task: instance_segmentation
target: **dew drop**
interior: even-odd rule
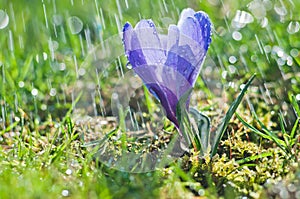
[[[290,194],[289,193],[286,189],[282,189],[279,193],[279,196],[284,199],[286,199],[290,198]]]
[[[150,27],[154,27],[154,23],[150,21],[148,21]]]
[[[71,175],[72,174],[72,170],[71,169],[67,169],[65,173],[68,175]]]
[[[240,87],[241,91],[242,90],[244,89],[246,85],[245,84],[241,84]]]
[[[297,189],[297,187],[293,184],[289,184],[287,187],[290,192],[295,192]]]
[[[55,88],[51,88],[50,91],[50,96],[55,96],[56,94],[57,93]]]
[[[42,104],[41,106],[41,110],[46,111],[47,109],[47,105],[46,104]]]
[[[46,61],[48,57],[47,53],[45,52],[43,52],[43,57],[44,61]]]
[[[53,40],[49,40],[48,44],[49,46],[50,51],[54,51],[58,49],[59,45],[59,43],[57,41]]]
[[[261,21],[261,23],[260,23],[262,28],[266,28],[268,24],[268,20],[265,16]]]
[[[61,195],[65,197],[69,196],[69,191],[67,190],[63,190],[61,194],[63,194]]]
[[[54,25],[58,26],[62,24],[63,20],[62,16],[58,14],[52,16],[52,21]]]
[[[230,56],[229,58],[229,62],[232,64],[236,63],[237,59],[235,56]]]
[[[257,55],[252,55],[250,58],[252,62],[257,62],[258,58]]]
[[[18,117],[16,117],[14,118],[16,122],[19,122],[20,120],[20,118]]]
[[[132,69],[132,65],[128,62],[126,65],[127,69]]]
[[[7,26],[9,22],[9,18],[6,12],[2,10],[0,10],[0,29],[3,29]]]
[[[20,81],[18,84],[19,87],[22,88],[26,85],[25,84],[23,81]]]
[[[287,15],[287,9],[280,3],[276,3],[278,4],[274,5],[274,9],[277,14],[283,16]]]
[[[245,44],[244,44],[240,46],[240,52],[242,53],[246,53],[248,50],[248,46]]]
[[[266,16],[266,11],[265,7],[260,4],[262,3],[261,0],[253,0],[253,1],[249,3],[248,7],[250,11],[251,11],[255,18],[256,17],[257,19],[261,19]]]
[[[59,69],[62,71],[66,70],[66,64],[62,62],[62,63],[59,64]]]
[[[270,53],[272,50],[271,46],[269,45],[265,45],[264,48],[265,53]]]
[[[298,32],[300,28],[299,22],[297,21],[291,21],[288,26],[287,28],[287,32],[290,34],[294,34]]]
[[[297,57],[299,54],[299,53],[298,49],[295,48],[290,51],[290,55],[293,57]]]
[[[234,31],[232,34],[232,38],[237,41],[243,40],[242,39],[242,34],[238,31]]]
[[[38,92],[39,91],[35,88],[33,89],[32,89],[31,93],[33,96],[37,96]]]
[[[223,71],[222,74],[222,78],[225,79],[226,79],[228,71],[227,73],[227,71]]]
[[[204,196],[205,194],[205,190],[204,189],[200,189],[198,192],[198,193],[200,196]]]
[[[293,64],[293,58],[290,56],[289,56],[285,59],[287,60],[287,64],[288,66],[292,66]]]
[[[273,9],[273,5],[271,0],[263,0],[262,2],[265,9],[268,11],[272,9]]]
[[[236,67],[232,65],[229,65],[228,68],[230,73],[232,74],[236,72]]]
[[[68,23],[68,25],[72,34],[78,34],[83,28],[83,21],[82,23],[81,19],[76,16],[71,16],[73,17],[69,17],[67,21]]]
[[[236,28],[242,28],[246,26],[248,24],[253,22],[254,20],[253,16],[249,13],[245,11],[237,10],[237,11],[234,18],[233,18],[232,22],[232,26]]]
[[[112,95],[112,99],[117,100],[119,96],[118,95],[117,93],[113,93]]]

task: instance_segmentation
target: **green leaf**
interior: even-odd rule
[[[185,94],[179,99],[176,109],[176,116],[178,120],[179,124],[179,134],[184,137],[188,145],[193,144],[196,149],[200,151],[202,149],[200,141],[200,139],[194,136],[198,134],[196,134],[193,132],[191,122],[190,122],[186,106],[186,103],[192,91],[192,88],[188,89]]]
[[[193,108],[190,108],[189,112],[193,117],[195,120],[197,127],[197,129],[195,129],[198,136],[197,137],[201,143],[202,148],[201,149],[201,153],[203,154],[207,152],[208,152],[210,143],[210,133],[211,135],[210,129],[211,125],[210,124],[210,118],[197,110]]]

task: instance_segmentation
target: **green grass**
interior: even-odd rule
[[[238,30],[234,29],[231,24],[237,10],[250,11],[254,4],[250,5],[251,0],[241,1],[206,1],[130,0],[126,1],[76,0],[71,1],[39,0],[22,1],[12,0],[0,0],[0,9],[8,13],[9,25],[0,31],[0,198],[184,198],[201,196],[209,198],[231,198],[245,196],[252,198],[281,197],[283,193],[295,196],[299,191],[300,153],[299,138],[300,54],[299,30],[294,34],[288,33],[298,28],[294,26],[300,19],[298,9],[300,5],[299,1],[265,1],[265,16],[268,22],[266,27],[262,26],[266,21],[259,17],[260,13],[255,14],[253,22]],[[131,125],[135,128],[142,128],[138,125],[144,121],[145,129],[157,132],[158,139],[149,138],[137,139],[124,135],[129,118],[128,110],[122,110],[124,121],[119,127],[112,116],[114,109],[111,105],[112,94],[116,91],[121,92],[132,86],[129,82],[124,83],[118,77],[128,73],[121,40],[117,33],[126,20],[135,25],[141,18],[152,18],[156,25],[164,29],[171,23],[176,23],[180,11],[187,7],[207,12],[212,21],[214,29],[210,48],[199,79],[195,86],[190,104],[210,117],[212,125],[212,132],[216,131],[230,106],[238,96],[240,89],[255,72],[257,76],[245,94],[244,99],[236,110],[230,112],[233,116],[230,121],[226,121],[227,128],[223,132],[218,147],[214,146],[214,156],[207,155],[201,156],[198,150],[169,161],[153,171],[142,173],[133,173],[119,170],[109,167],[101,156],[94,156],[98,144],[91,146],[85,142],[93,140],[102,145],[119,148],[111,157],[117,157],[118,153],[126,151],[152,150],[151,146],[164,148],[177,133],[175,128],[163,117],[158,102],[143,88],[136,89],[134,98],[129,102],[135,110],[141,109],[144,113],[140,115],[135,115],[137,123]],[[90,28],[90,38],[87,38],[83,30],[78,34],[72,34],[67,22],[70,16],[80,17],[84,29]],[[238,41],[231,37],[235,30],[242,34],[242,39]],[[99,93],[92,93],[88,86],[99,85]],[[58,25],[53,25],[53,17],[61,17],[62,23]],[[93,60],[95,54],[88,47],[92,45],[96,47],[97,61]],[[291,183],[298,190],[291,191]],[[101,51],[104,45],[110,51]],[[140,143],[146,143],[150,148],[145,147]],[[136,101],[140,102],[140,107],[136,107]],[[286,10],[286,15],[278,15]],[[91,94],[96,96],[93,102]],[[56,46],[53,52],[51,46]],[[95,67],[100,74],[95,73]],[[98,116],[94,116],[95,109]]]

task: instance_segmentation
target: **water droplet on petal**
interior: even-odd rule
[[[291,21],[288,26],[287,28],[287,32],[290,34],[294,34],[298,32],[300,28],[299,22],[297,21]]]
[[[128,69],[132,69],[132,65],[128,62],[126,65],[126,66]]]
[[[68,23],[70,30],[72,34],[78,34],[83,28],[83,23],[80,18],[77,17],[77,16],[73,16],[68,18]]]
[[[148,23],[150,27],[154,27],[154,23],[150,21],[148,21]]]
[[[2,10],[0,10],[0,29],[3,29],[7,26],[9,22],[9,18],[6,12]]]

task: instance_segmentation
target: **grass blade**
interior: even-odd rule
[[[236,114],[237,117],[243,125],[250,129],[250,130],[263,138],[268,139],[272,141],[272,138],[268,135],[265,134],[257,129],[253,126],[248,123],[237,113]]]
[[[216,134],[212,144],[212,150],[211,157],[212,157],[216,154],[219,143],[225,132],[229,122],[235,112],[237,108],[241,102],[248,88],[254,79],[256,75],[255,73],[248,81],[238,96],[234,101],[230,107],[222,121],[221,125],[220,126],[215,133]]]
[[[294,139],[296,134],[296,131],[298,127],[299,122],[299,118],[297,118],[291,131],[290,138],[290,139]]]
[[[242,124],[248,128],[253,132],[262,137],[266,139],[268,139],[275,142],[279,148],[283,150],[288,156],[289,154],[285,146],[284,142],[276,137],[273,133],[266,129],[262,129],[264,130],[264,133],[263,133],[250,124],[248,123],[244,120],[236,113],[237,118],[242,122]]]
[[[266,152],[264,153],[263,153],[256,155],[241,159],[236,161],[238,164],[242,164],[252,161],[259,159],[264,157],[273,156],[273,153],[271,152]]]

